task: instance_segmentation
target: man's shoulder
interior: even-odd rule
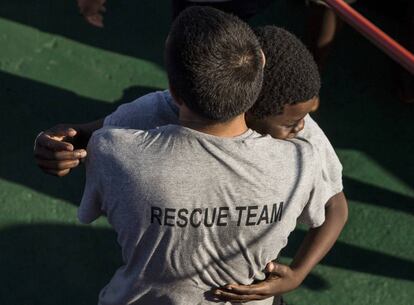
[[[295,138],[282,140],[273,138],[270,136],[266,136],[261,142],[272,151],[276,151],[281,152],[286,156],[293,155],[298,153],[308,155],[313,155],[314,146],[311,142],[304,138]]]
[[[120,105],[117,110],[119,114],[126,113],[132,113],[138,111],[145,113],[145,109],[147,108],[162,107],[166,107],[171,96],[168,90],[162,91],[155,91],[147,94],[143,96],[137,98],[131,102]]]
[[[290,144],[290,149],[294,151],[294,153],[300,155],[303,160],[313,160],[315,157],[315,152],[316,148],[314,144],[306,139],[300,138],[295,138],[284,141]]]
[[[118,164],[131,162],[131,160],[143,160],[146,158],[150,158],[162,150],[169,137],[165,131],[170,126],[162,126],[149,130],[127,129],[108,126],[94,132],[89,142],[87,149],[88,159],[101,163],[105,167],[112,167],[108,164]]]
[[[315,161],[315,148],[310,142],[300,138],[296,138],[284,140],[275,139],[269,136],[266,136],[262,138],[258,138],[252,148],[255,154],[255,159],[259,159],[267,164],[279,167],[287,167],[292,166],[306,168],[312,167]]]
[[[136,142],[157,131],[158,128],[148,130],[132,129],[119,127],[109,126],[104,126],[104,127],[94,132],[91,138],[91,142],[96,145],[109,144],[119,144],[124,142],[133,140]]]
[[[121,145],[129,145],[134,144],[136,145],[153,139],[160,138],[161,139],[164,134],[171,134],[165,132],[167,131],[176,128],[176,125],[166,125],[146,130],[126,128],[120,127],[110,126],[106,126],[94,132],[92,136],[90,141],[91,145],[98,146],[104,146],[111,145],[115,150]]]
[[[178,109],[173,102],[170,92],[167,90],[162,91],[158,91],[150,93],[138,98],[133,101],[119,106],[116,111],[106,117],[104,122],[104,126],[115,126],[142,129],[149,129],[157,126],[174,123],[178,120]]]
[[[171,97],[169,90],[164,90],[160,91],[156,91],[148,93],[147,94],[137,98],[131,102],[124,105],[137,105],[150,104],[154,104],[154,103],[167,101],[172,98]]]
[[[305,129],[298,134],[297,138],[302,140],[307,141],[314,147],[318,155],[321,159],[325,166],[329,166],[337,169],[340,171],[342,170],[342,166],[337,156],[334,148],[327,136],[318,124],[308,115],[305,119]]]
[[[88,145],[88,151],[92,151],[96,153],[115,153],[123,149],[123,147],[129,143],[139,143],[145,139],[145,137],[148,133],[147,131],[132,129],[119,128],[110,126],[104,127],[94,132],[92,135]]]

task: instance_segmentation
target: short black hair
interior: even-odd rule
[[[261,92],[256,102],[248,112],[259,119],[272,115],[277,115],[283,113],[284,106],[304,102],[318,96],[321,84],[318,68],[312,56],[303,43],[295,36],[289,32],[281,28],[274,26],[256,27],[255,32],[261,44],[264,53],[266,57],[266,64],[264,70],[264,78]]]
[[[248,110],[256,100],[260,92],[263,75],[263,62],[261,48],[256,36],[251,28],[244,22],[237,17],[210,7],[195,6],[186,9],[176,18],[172,25],[166,45],[166,68],[171,88],[178,97],[195,113],[209,120],[224,122]]]

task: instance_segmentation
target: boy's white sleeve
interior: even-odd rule
[[[178,108],[174,103],[168,90],[158,91],[147,94],[137,99],[132,102],[120,105],[116,110],[105,118],[104,122],[104,126],[113,126],[123,128],[146,130],[152,129],[163,125],[172,124],[178,124]]]
[[[107,116],[105,117],[104,121],[103,126],[115,126],[119,127],[130,128],[131,126],[131,114],[134,111],[130,111],[135,107],[136,103],[136,100],[132,102],[120,105],[116,110]]]
[[[319,158],[321,158],[322,163],[321,163],[323,179],[327,182],[329,190],[331,191],[333,196],[339,193],[343,190],[342,173],[343,167],[331,144],[324,134],[321,140],[321,145],[316,148]]]
[[[311,191],[309,199],[301,214],[298,219],[298,222],[306,225],[312,228],[319,227],[324,223],[325,219],[325,206],[328,200],[336,194],[338,193],[336,187],[332,187],[332,183],[328,175],[326,175],[322,162],[318,153],[314,150],[313,159],[314,164],[313,169],[313,182]]]
[[[299,133],[298,137],[302,138],[311,143],[317,156],[320,160],[320,164],[324,181],[328,184],[327,186],[333,194],[333,196],[339,193],[343,190],[342,177],[342,165],[332,145],[326,135],[314,120],[308,114],[305,118],[305,129]]]
[[[87,151],[87,157],[85,165],[86,169],[86,179],[85,186],[81,202],[78,211],[78,218],[81,223],[88,224],[95,220],[104,213],[101,208],[102,204],[102,179],[104,178],[101,172],[102,166],[98,166],[103,163],[99,152],[100,148],[97,139],[97,134],[95,133],[91,138],[88,144]]]

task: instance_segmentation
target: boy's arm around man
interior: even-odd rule
[[[274,262],[268,263],[265,270],[268,274],[267,278],[263,281],[250,285],[229,284],[214,291],[214,293],[219,299],[231,302],[247,302],[257,300],[262,300],[267,298],[284,294],[298,288],[307,276],[318,263],[322,260],[332,247],[338,238],[348,218],[348,211],[347,202],[344,193],[341,191],[329,199],[325,206],[325,220],[322,225],[310,228],[295,255],[289,266]]]

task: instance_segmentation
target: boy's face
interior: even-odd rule
[[[319,105],[319,98],[316,97],[307,101],[291,105],[285,105],[283,113],[278,115],[269,116],[262,119],[256,119],[252,118],[248,115],[246,119],[249,127],[262,134],[268,134],[277,139],[290,139],[295,137],[304,127],[304,118],[307,114],[316,110]]]

